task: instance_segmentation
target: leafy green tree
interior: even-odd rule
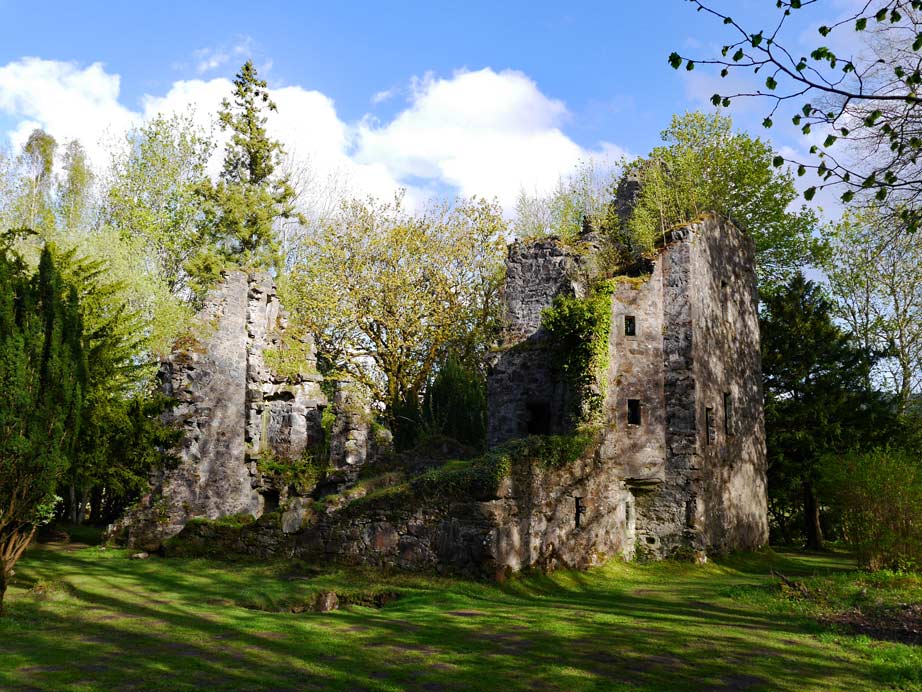
[[[296,194],[287,176],[276,174],[284,152],[281,144],[267,136],[265,111],[276,111],[276,104],[270,99],[266,83],[259,78],[252,61],[247,61],[234,79],[233,103],[225,98],[219,113],[220,126],[231,135],[225,150],[224,166],[217,186],[207,180],[199,186],[199,193],[204,202],[205,225],[217,243],[220,252],[226,260],[238,265],[262,268],[280,267],[279,249],[274,230],[275,224],[296,217],[295,200]],[[204,261],[198,270],[204,271]]]
[[[319,354],[330,366],[369,388],[376,400],[384,404],[389,423],[394,424],[399,410],[417,411],[426,386],[437,364],[451,354],[467,365],[478,363],[495,332],[506,226],[497,205],[479,199],[435,206],[418,215],[406,212],[399,197],[392,203],[354,201],[345,205],[339,215],[303,249],[304,257],[280,287],[297,326],[315,335]]]
[[[87,216],[91,209],[92,200],[91,198],[94,175],[83,147],[78,140],[71,140],[65,146],[63,161],[64,176],[58,190],[56,204],[58,213],[59,223],[64,229],[76,230],[86,226],[88,222]]]
[[[896,394],[900,411],[906,412],[915,397],[922,393],[922,251],[915,237],[903,231],[904,225],[898,216],[875,204],[862,209],[847,210],[839,221],[828,230],[829,251],[822,266],[828,278],[835,316],[847,326],[865,350],[882,355],[872,375],[876,385]]]
[[[212,138],[194,125],[191,115],[164,116],[158,115],[140,127],[129,132],[123,146],[113,154],[104,204],[104,221],[117,231],[123,242],[148,258],[172,295],[186,298],[191,287],[190,267],[201,262],[201,258],[215,252],[203,227],[204,211],[199,189],[207,180],[207,165],[215,147]]]
[[[899,430],[899,423],[889,402],[866,386],[871,357],[855,345],[851,337],[833,322],[833,307],[817,286],[798,273],[784,286],[766,295],[760,320],[765,402],[766,435],[769,460],[769,507],[775,524],[785,540],[791,540],[796,530],[792,522],[800,517],[808,548],[821,548],[823,544],[821,521],[822,500],[819,495],[820,460],[825,456],[873,446],[893,438]]]
[[[30,542],[38,525],[50,519],[56,501],[55,492],[59,479],[66,468],[78,438],[88,366],[82,343],[83,328],[76,291],[66,287],[54,264],[52,248],[43,249],[37,273],[30,278],[25,263],[14,253],[8,236],[0,250],[0,614],[6,589],[14,566]]]
[[[654,148],[647,158],[630,165],[626,174],[639,178],[640,196],[627,223],[628,240],[635,252],[649,252],[657,241],[673,226],[687,221],[705,212],[715,211],[731,219],[753,238],[755,246],[759,281],[762,286],[783,283],[810,259],[817,249],[811,234],[817,222],[814,212],[805,207],[788,210],[798,195],[791,173],[772,168],[774,152],[767,143],[733,130],[731,119],[721,115],[693,112],[673,117],[670,127],[661,134],[665,146]],[[608,226],[617,227],[621,222],[615,217]]]
[[[56,140],[50,135],[39,129],[35,129],[30,135],[23,149],[20,161],[25,173],[23,196],[20,202],[22,206],[21,212],[23,225],[31,229],[35,229],[42,233],[46,233],[54,226],[52,205],[50,199],[53,177],[54,156],[57,146]]]
[[[518,238],[557,236],[566,242],[575,240],[583,229],[584,220],[596,227],[601,226],[611,198],[613,174],[602,170],[592,161],[580,162],[570,174],[561,177],[553,191],[547,195],[529,194],[522,190],[516,202],[513,230]]]
[[[810,144],[811,160],[795,161],[800,175],[812,170],[821,180],[804,194],[810,200],[818,188],[839,185],[843,202],[870,193],[879,201],[890,199],[910,231],[922,222],[922,213],[917,202],[922,194],[922,120],[919,109],[922,74],[919,63],[922,52],[922,3],[918,0],[870,0],[846,9],[833,4],[819,29],[814,49],[805,51],[799,44],[815,17],[799,12],[816,0],[778,0],[777,19],[765,28],[747,26],[702,0],[689,0],[698,10],[723,23],[728,33],[728,42],[720,49],[720,55],[703,59],[690,58],[675,52],[669,56],[670,65],[691,70],[698,64],[717,66],[723,78],[749,72],[759,85],[731,95],[713,94],[713,103],[726,106],[740,97],[754,97],[769,101],[763,125],[772,128],[776,116],[788,117],[805,137],[817,132],[824,138],[821,144]],[[837,38],[841,45],[854,45],[854,39],[864,39],[862,46],[843,55],[833,49]],[[777,156],[776,165],[783,165],[785,158]]]

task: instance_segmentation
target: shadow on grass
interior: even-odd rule
[[[633,579],[620,574],[629,568],[551,575],[531,575],[504,585],[383,575],[378,579],[400,585],[404,598],[382,610],[355,608],[328,614],[265,613],[228,605],[239,600],[248,568],[185,560],[132,561],[87,553],[46,551],[31,552],[23,565],[23,584],[67,582],[67,593],[57,600],[18,596],[11,604],[12,618],[0,623],[0,688],[142,690],[226,689],[233,690],[535,690],[874,689],[863,663],[825,647],[807,635],[819,627],[808,618],[786,618],[755,612],[718,594],[733,582],[717,568],[697,571],[689,566],[663,565],[632,569]],[[255,571],[252,578],[273,579]]]

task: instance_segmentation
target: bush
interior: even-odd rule
[[[922,570],[922,461],[918,453],[900,449],[881,448],[863,453],[852,453],[843,457],[828,457],[823,460],[821,472],[825,482],[827,494],[842,517],[843,536],[854,548],[861,563],[872,570],[885,569]]]

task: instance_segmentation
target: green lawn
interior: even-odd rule
[[[614,562],[593,571],[525,576],[502,585],[371,571],[318,570],[291,564],[238,564],[186,559],[130,560],[126,551],[71,545],[38,546],[23,556],[7,599],[8,615],[0,621],[0,690],[501,690],[839,690],[922,689],[922,647],[841,632],[817,619],[863,603],[883,608],[922,600],[922,578],[895,575],[874,577],[855,572],[846,557],[772,553],[738,556],[705,566],[671,563],[632,565]],[[300,612],[316,593],[333,590],[352,603],[385,603],[382,607],[351,605],[330,613]],[[809,599],[781,587],[768,574],[771,567],[808,586]]]

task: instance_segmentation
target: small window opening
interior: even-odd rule
[[[705,410],[706,445],[713,445],[715,437],[714,416],[714,411],[712,407],[707,407]]]
[[[727,436],[732,436],[734,433],[734,410],[732,397],[729,392],[725,392],[723,401],[724,405],[724,422],[725,432]]]
[[[551,431],[551,414],[550,403],[543,401],[530,402],[526,405],[528,417],[527,424],[527,431],[529,435],[548,435]]]
[[[625,336],[636,336],[636,320],[634,316],[625,316],[624,319]]]
[[[580,529],[581,523],[581,519],[585,512],[585,506],[583,502],[583,498],[579,497],[574,497],[575,503],[575,527]]]
[[[646,540],[646,543],[652,545],[656,543],[656,538],[653,536],[647,536],[645,540]]]
[[[628,399],[628,415],[627,419],[628,425],[641,425],[641,409],[640,400],[636,399]]]
[[[720,298],[721,302],[721,309],[723,318],[726,319],[728,312],[728,284],[726,280],[721,280],[721,294]]]

